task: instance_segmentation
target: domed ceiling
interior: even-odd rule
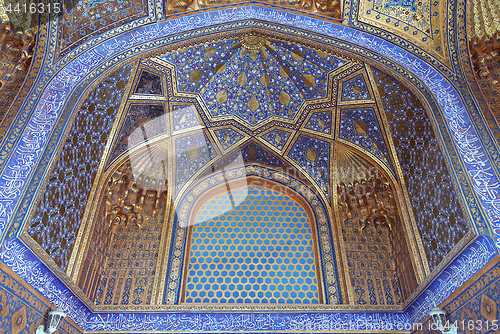
[[[215,303],[305,303],[365,305],[396,310],[425,276],[466,232],[465,222],[425,110],[412,93],[392,77],[344,54],[275,36],[250,31],[230,38],[209,40],[166,53],[159,53],[116,70],[90,94],[81,111],[27,232],[37,242],[95,304],[104,309],[118,305],[129,307],[152,304]],[[247,238],[245,233],[226,238],[220,236],[234,227],[227,220],[238,221],[242,211],[253,219],[236,227],[262,233],[252,242],[275,243],[261,253],[275,253],[274,244],[292,250],[300,246],[284,242],[289,236],[280,226],[296,231],[295,218],[312,225],[298,234],[310,241],[307,253],[296,253],[294,261],[306,261],[310,271],[307,281],[294,279],[300,294],[284,289],[290,277],[272,285],[261,269],[271,266],[275,275],[294,275],[303,264],[284,269],[266,262],[251,249],[232,249],[231,244]],[[240,281],[228,283],[201,250],[211,234],[231,255],[216,254],[217,260],[232,266]],[[435,221],[453,222],[449,237],[433,244]],[[277,220],[263,220],[277,211],[307,212],[301,216],[285,215]],[[239,189],[266,195],[236,200]],[[269,209],[266,197],[284,199],[279,209]],[[238,267],[253,262],[259,269],[252,274]],[[239,285],[258,287],[251,293],[237,290]],[[210,213],[214,203],[226,209]],[[74,176],[85,173],[85,180],[74,182]],[[440,196],[443,201],[431,201],[428,196]],[[212,284],[205,290],[202,280]]]

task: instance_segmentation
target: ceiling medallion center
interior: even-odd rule
[[[260,49],[265,48],[266,42],[268,42],[265,38],[258,36],[253,35],[249,36],[245,36],[239,39],[239,43],[246,49],[255,51]]]

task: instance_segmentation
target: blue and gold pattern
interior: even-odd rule
[[[430,69],[424,65],[422,66],[420,72],[418,69],[419,64],[415,65],[410,63],[414,60],[414,55],[405,53],[400,49],[396,48],[392,49],[391,46],[383,45],[384,43],[371,36],[363,35],[355,33],[351,33],[348,28],[346,29],[342,26],[342,30],[337,36],[346,40],[355,40],[359,42],[359,44],[367,47],[371,49],[377,49],[383,54],[401,63],[405,63],[405,59],[408,58],[409,59],[407,68],[411,69],[415,69],[416,75],[422,78],[426,84],[430,82],[425,80],[431,78],[431,75],[425,74],[427,70],[431,72],[434,70],[432,68]],[[291,20],[284,14],[280,17],[274,17],[266,12],[266,16],[263,16],[260,18],[282,22],[290,23],[292,25],[297,26],[301,28],[310,29],[317,31],[321,30],[321,32],[328,34],[336,34],[337,30],[328,26],[327,24],[323,24],[321,29],[314,25],[314,20],[309,21],[305,18],[300,18],[304,20],[299,21],[301,22]],[[442,105],[445,112],[448,110],[445,105],[446,101],[443,97],[443,95],[439,95],[440,85],[446,89],[448,83],[444,81],[441,82],[442,77],[436,77],[438,78],[432,77],[432,81],[437,82],[436,85],[431,87],[436,88],[436,94],[438,103]],[[111,323],[110,319],[115,319],[113,314],[109,314],[104,316],[104,320],[96,320],[95,328],[101,329],[104,328],[108,328],[115,329]],[[485,194],[485,190],[487,191],[491,189],[489,186],[491,185],[495,188],[495,178],[493,178],[493,182],[489,178],[486,183],[483,179],[478,179],[479,188],[477,191],[483,195]],[[492,208],[489,204],[490,198],[493,202],[495,200],[494,196],[487,197],[487,196],[481,199],[487,198],[483,201],[487,202],[486,207],[487,212],[490,213]],[[196,26],[195,21],[190,19],[185,29],[190,29]],[[213,20],[219,19],[216,15],[210,16],[206,22],[214,22]],[[16,191],[22,191],[24,184],[22,183],[17,187],[12,188]],[[10,204],[5,208],[7,208],[6,215],[8,218],[11,213]],[[483,158],[485,156],[481,156],[483,147],[479,145],[479,158]],[[487,160],[485,170],[489,172],[489,163]],[[145,320],[146,316],[136,318],[132,317],[134,320],[135,318],[138,323],[137,319]],[[445,114],[446,119],[454,118],[449,114]],[[466,117],[466,122],[476,122],[476,120],[470,120]],[[474,175],[469,173],[470,178],[476,180]],[[44,134],[40,138],[42,143],[45,139]],[[94,320],[99,318],[102,315],[95,315]],[[450,105],[454,108],[453,102],[454,101],[450,101]],[[470,164],[467,163],[466,168],[470,168]],[[472,130],[472,136],[476,135],[475,134],[474,130]],[[467,175],[467,170],[461,175]],[[386,52],[385,47],[387,46],[388,51],[390,52]],[[49,121],[48,126],[53,126]],[[178,29],[180,30],[184,29],[182,26]],[[457,114],[460,114],[461,110],[458,110]],[[460,153],[466,155],[462,150]],[[30,153],[30,158],[34,155]],[[20,178],[21,182],[25,179]],[[449,159],[455,159],[454,156]],[[474,198],[471,198],[471,201],[474,201]],[[469,177],[464,177],[465,180]],[[2,224],[2,231],[4,226]],[[453,9],[453,6],[449,7]],[[459,101],[459,98],[455,99]],[[453,141],[452,143],[449,145],[453,145]],[[461,186],[466,187],[461,184]],[[179,26],[176,26],[177,29]],[[347,30],[347,34],[345,31]],[[402,75],[406,75],[406,73]],[[467,160],[470,162],[471,160]],[[428,77],[425,76],[429,75]],[[495,173],[494,171],[491,172]]]
[[[343,139],[357,146],[365,149],[374,155],[384,163],[388,167],[392,170],[393,169],[390,162],[390,157],[384,139],[381,126],[377,120],[377,117],[373,108],[367,108],[353,109],[349,108],[340,110],[340,129],[339,138]]]
[[[304,135],[300,135],[298,139],[295,142],[288,155],[296,163],[308,174],[312,177],[326,194],[329,194],[330,184],[330,167],[329,163],[330,159],[330,143],[322,140]]]
[[[286,119],[294,119],[305,100],[322,98],[327,95],[328,73],[345,65],[346,61],[326,53],[279,41],[271,41],[259,36],[249,36],[236,39],[207,44],[159,57],[161,59],[175,64],[177,73],[177,86],[180,92],[198,92],[207,103],[212,117],[232,116],[240,118],[251,125],[255,125],[273,116],[277,116]]]
[[[434,269],[444,257],[467,232],[469,228],[467,221],[464,216],[451,179],[430,122],[423,107],[417,98],[408,90],[401,86],[396,80],[382,72],[374,69],[374,73],[392,135],[395,149],[397,153],[412,205],[414,210],[417,223],[425,249],[430,268]]]
[[[191,237],[185,302],[204,303],[283,303],[314,304],[319,303],[318,286],[310,222],[304,209],[292,199],[278,192],[257,186],[249,186],[219,195],[207,201],[198,212],[195,220]]]
[[[116,137],[113,151],[109,160],[109,163],[114,160],[123,153],[156,137],[166,133],[166,124],[167,120],[165,114],[165,109],[163,105],[159,104],[132,104],[129,108],[125,120],[121,126],[119,135]]]
[[[264,141],[277,149],[281,151],[288,140],[292,132],[281,129],[271,130],[270,132],[263,135],[261,137]]]
[[[91,189],[107,139],[120,104],[131,72],[131,66],[127,66],[111,74],[108,79],[95,88],[81,107],[55,169],[53,170],[46,189],[30,225],[28,232],[42,247],[61,268],[65,269],[67,265],[87,202],[87,197]]]
[[[177,169],[176,170],[176,191],[178,192],[192,176],[202,169],[205,165],[213,159],[217,154],[211,142],[203,131],[201,131],[175,140]]]
[[[244,138],[244,136],[238,132],[232,129],[228,128],[224,129],[215,130],[214,132],[219,142],[223,148],[225,150],[226,150],[242,139]]]
[[[342,83],[341,96],[341,101],[365,100],[370,100],[370,94],[368,90],[366,82],[362,73]]]
[[[332,115],[332,111],[328,110],[324,111],[313,112],[310,117],[306,125],[305,124],[305,129],[311,130],[325,134],[331,134]]]

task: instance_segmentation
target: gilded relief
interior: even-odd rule
[[[94,222],[94,231],[87,247],[87,255],[83,265],[79,279],[79,285],[89,297],[98,305],[145,305],[151,303],[154,278],[159,256],[158,250],[166,212],[167,190],[160,191],[155,187],[151,187],[158,180],[150,180],[144,175],[134,175],[130,164],[127,160],[107,181],[107,185],[104,189],[99,208],[99,213]]]
[[[341,146],[338,151],[337,155],[339,174],[339,184],[337,188],[337,202],[339,206],[339,223],[347,262],[348,278],[351,291],[350,302],[359,305],[398,305],[413,292],[417,285],[415,274],[399,211],[396,202],[393,187],[379,169],[345,147]]]

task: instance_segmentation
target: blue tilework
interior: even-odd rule
[[[403,87],[393,78],[380,71],[374,69],[374,73],[381,96],[392,136],[415,216],[429,264],[432,271],[461,238],[468,232],[468,224],[465,218],[453,186],[451,177],[440,149],[430,121],[427,116],[424,108],[416,97],[408,90]]]
[[[268,42],[270,46],[266,50],[262,49],[251,53],[238,44],[238,40],[227,40],[189,48],[184,52],[177,52],[159,57],[176,65],[177,84],[180,91],[200,93],[209,107],[212,117],[231,115],[238,117],[254,125],[272,116],[279,116],[290,119],[294,117],[305,100],[308,99],[325,97],[327,93],[327,76],[329,72],[346,64],[347,62],[328,54],[323,58],[315,51],[298,45],[276,41]],[[248,102],[254,98],[259,102],[252,108]],[[222,98],[217,102],[216,96],[223,96],[217,94],[223,94],[227,98]]]
[[[177,131],[197,126],[201,125],[200,121],[196,115],[196,108],[192,105],[175,105],[172,107],[173,117],[173,127],[174,131]]]
[[[329,184],[330,180],[329,176],[330,174],[330,143],[318,139],[303,135],[300,135],[294,144],[294,145],[288,154],[288,156],[300,166],[315,180],[328,197],[330,186]]]
[[[217,154],[213,147],[211,142],[203,132],[199,132],[185,137],[179,138],[175,140],[176,154],[176,169],[175,173],[176,179],[175,183],[176,185],[176,192],[178,192],[187,181],[217,155]]]
[[[147,71],[143,71],[140,78],[135,90],[135,94],[158,95],[163,95],[163,90],[162,86],[161,77],[153,73]]]
[[[265,141],[279,150],[281,150],[288,140],[291,134],[291,131],[282,130],[280,129],[276,129],[266,134],[261,137]]]
[[[332,112],[330,111],[322,111],[320,112],[314,112],[308,121],[305,127],[307,129],[327,134],[331,134]]]
[[[363,108],[359,109],[343,109],[341,112],[340,138],[352,143],[367,150],[379,159],[388,167],[392,170],[392,166],[390,162],[390,156],[388,152],[380,126],[378,122],[373,108]]]
[[[166,119],[164,106],[160,104],[132,104],[129,108],[124,122],[121,126],[120,131],[115,141],[111,156],[107,163],[109,164],[117,157],[124,152],[145,142],[153,138],[166,133],[167,129],[166,124]]]
[[[107,135],[110,131],[125,90],[131,71],[130,65],[116,71],[92,91],[81,107],[59,157],[49,179],[28,230],[28,234],[47,252],[57,265],[64,269],[66,269],[91,189],[93,181],[99,165],[107,139]]]
[[[186,302],[205,303],[290,303],[315,304],[319,301],[312,241],[311,227],[305,210],[296,202],[287,196],[278,192],[255,186],[250,186],[231,191],[207,201],[198,212],[193,230],[188,268]]]
[[[214,131],[214,132],[217,138],[221,144],[223,148],[223,149],[227,149],[245,137],[238,132],[228,128],[225,129],[217,130]]]
[[[363,74],[360,74],[342,83],[341,100],[344,101],[363,100],[367,100],[371,98],[370,94],[367,87]]]

